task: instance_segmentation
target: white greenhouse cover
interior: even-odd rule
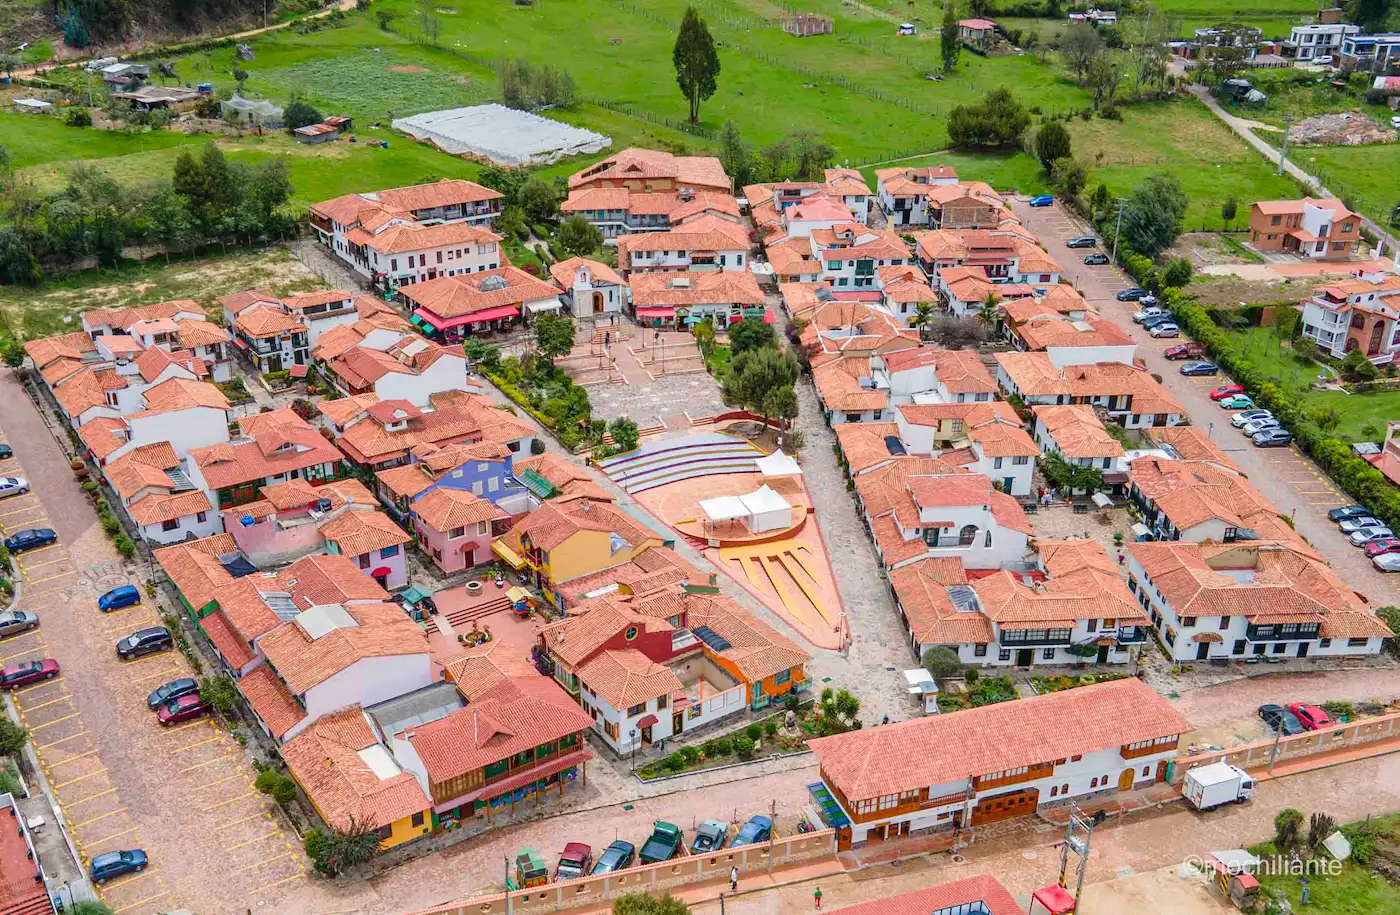
[[[610,137],[496,103],[429,112],[392,120],[392,127],[416,139],[428,141],[449,153],[485,158],[499,164],[519,167],[534,164],[550,164],[568,156],[598,152],[612,143]]]

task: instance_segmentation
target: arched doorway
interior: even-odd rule
[[[1120,775],[1118,782],[1118,790],[1123,791],[1132,789],[1134,783],[1135,771],[1133,768],[1126,768]]]
[[[596,291],[592,293],[592,313],[597,314],[601,313],[605,310],[604,297],[602,293]]]

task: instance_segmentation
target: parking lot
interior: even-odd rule
[[[1180,364],[1165,359],[1161,353],[1180,339],[1154,339],[1130,318],[1137,304],[1114,299],[1117,292],[1134,284],[1114,266],[1088,267],[1081,263],[1088,249],[1069,249],[1064,241],[1077,235],[1089,234],[1075,217],[1062,211],[1059,204],[1049,208],[1032,208],[1017,200],[1012,208],[1064,269],[1064,274],[1102,314],[1129,332],[1138,344],[1138,355],[1189,412],[1192,424],[1205,429],[1275,506],[1350,585],[1369,598],[1374,607],[1400,603],[1400,581],[1376,571],[1362,550],[1353,547],[1326,516],[1327,510],[1353,502],[1295,447],[1259,449],[1228,422],[1231,412],[1221,409],[1209,396],[1210,391],[1229,380],[1223,375],[1212,377],[1184,377],[1179,374]]]
[[[304,858],[295,835],[285,831],[251,783],[256,775],[242,746],[221,726],[206,718],[162,728],[145,701],[150,691],[171,679],[191,675],[188,663],[177,650],[122,663],[115,655],[115,641],[136,629],[161,622],[151,602],[104,614],[97,611],[97,596],[116,585],[138,581],[123,568],[50,433],[12,377],[0,382],[0,439],[12,445],[18,458],[0,463],[0,474],[23,475],[32,483],[33,492],[0,502],[0,534],[33,527],[52,527],[59,533],[59,543],[17,555],[21,608],[39,613],[41,628],[0,642],[0,663],[7,665],[50,656],[63,668],[58,678],[18,689],[14,698],[85,865],[95,854],[140,847],[150,855],[150,866],[140,873],[114,878],[98,891],[114,912],[144,915],[185,906],[201,913],[243,914],[252,909],[280,910],[276,901],[305,881]]]

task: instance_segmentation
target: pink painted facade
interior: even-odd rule
[[[374,578],[385,590],[392,591],[405,587],[407,583],[404,546],[394,545],[355,556],[346,556],[354,565],[367,575]]]
[[[460,527],[447,531],[437,530],[420,517],[415,517],[415,528],[420,548],[424,550],[440,568],[449,573],[464,570],[491,560],[492,525],[491,521],[469,522]]]

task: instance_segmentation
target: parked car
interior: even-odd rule
[[[1400,553],[1400,539],[1390,540],[1375,541],[1366,545],[1365,550],[1367,556],[1372,557],[1392,553]]]
[[[171,648],[173,644],[173,637],[169,629],[163,626],[143,628],[117,642],[116,650],[120,659],[129,660]]]
[[[1179,370],[1181,375],[1186,376],[1213,376],[1218,374],[1219,368],[1215,363],[1207,361],[1194,361],[1183,364]]]
[[[750,818],[741,829],[731,844],[731,848],[746,845],[766,842],[772,834],[773,822],[771,818],[765,815],[755,815]]]
[[[141,604],[141,593],[135,586],[128,584],[116,587],[103,594],[99,599],[98,604],[100,612],[109,612],[126,607]]]
[[[0,498],[21,495],[30,491],[30,485],[26,478],[14,476],[8,476],[4,477],[0,477]]]
[[[1349,506],[1334,508],[1327,513],[1328,518],[1336,522],[1361,515],[1371,514],[1371,510],[1359,504],[1354,504]]]
[[[1318,706],[1304,703],[1295,703],[1288,706],[1305,730],[1317,730],[1323,727],[1331,726],[1332,722],[1326,711]]]
[[[13,457],[14,453],[12,447],[7,444],[0,444],[0,459],[9,459]]]
[[[1241,431],[1252,438],[1256,434],[1267,431],[1280,428],[1279,422],[1272,416],[1250,422],[1241,427]]]
[[[108,880],[128,873],[141,872],[148,864],[148,856],[143,850],[133,849],[100,854],[91,859],[90,866],[91,878],[95,884],[102,885]]]
[[[1147,317],[1141,323],[1144,329],[1150,331],[1155,327],[1164,323],[1170,323],[1175,324],[1175,319],[1170,313],[1164,312],[1163,313]]]
[[[1372,563],[1375,568],[1382,572],[1395,572],[1400,571],[1400,553],[1386,553],[1372,558]]]
[[[1149,293],[1147,289],[1141,287],[1129,287],[1118,292],[1115,297],[1119,301],[1137,301]]]
[[[1349,539],[1353,546],[1361,547],[1371,542],[1386,539],[1391,539],[1395,537],[1394,532],[1388,527],[1381,526],[1362,529],[1352,533]]]
[[[5,547],[12,553],[22,552],[55,543],[57,539],[56,531],[46,528],[20,530],[4,540]]]
[[[1053,205],[1054,199],[1052,195],[1039,195],[1029,199],[1029,206],[1034,207],[1047,207]]]
[[[1290,736],[1301,733],[1304,729],[1294,714],[1284,707],[1274,704],[1265,704],[1258,708],[1259,717],[1272,729],[1279,731],[1285,736]]]
[[[1155,306],[1143,308],[1133,313],[1132,318],[1133,323],[1144,324],[1148,319],[1159,317],[1169,317],[1168,312],[1164,309]]]
[[[917,33],[917,28],[912,23],[901,23],[897,29],[897,35],[905,36],[916,35]]]
[[[582,843],[568,842],[565,847],[557,863],[555,876],[555,880],[566,880],[578,878],[585,876],[592,861],[592,852],[590,846]]]
[[[1390,126],[1394,129],[1400,129],[1400,115],[1396,115],[1391,117],[1390,122]]]
[[[1322,55],[1313,58],[1313,63],[1320,66],[1332,66],[1334,62],[1334,59],[1332,55]]]
[[[150,693],[148,697],[148,707],[153,710],[174,699],[189,695],[197,694],[199,690],[199,683],[195,679],[186,677],[169,681]]]
[[[1139,298],[1139,304],[1145,308],[1157,306],[1158,300],[1156,296],[1150,293],[1149,293]]]
[[[55,659],[42,659],[23,662],[0,669],[0,689],[13,689],[39,681],[51,679],[60,673],[60,666]]]
[[[606,873],[625,869],[631,866],[635,856],[635,848],[631,843],[621,840],[617,840],[608,845],[604,851],[599,857],[591,872],[594,875]]]
[[[1342,521],[1339,525],[1340,530],[1344,533],[1349,534],[1364,528],[1381,526],[1382,522],[1370,515],[1362,515]]]
[[[190,720],[203,715],[209,711],[209,705],[203,701],[197,693],[184,695],[170,700],[158,710],[157,715],[159,721],[164,727]]]
[[[675,824],[663,821],[655,821],[652,834],[643,845],[638,857],[642,864],[655,863],[668,860],[675,857],[682,852],[683,835]]]
[[[36,629],[40,624],[38,615],[31,611],[15,610],[11,611],[0,612],[0,638],[7,638]]]
[[[696,835],[691,845],[691,854],[706,854],[723,848],[727,838],[728,823],[714,820],[707,820],[700,824],[696,831]]]
[[[1238,410],[1251,409],[1255,406],[1252,400],[1248,395],[1242,394],[1235,394],[1220,400],[1218,404],[1221,408],[1229,410]]]
[[[1274,428],[1257,432],[1250,437],[1255,447],[1286,447],[1292,442],[1292,434],[1281,428]]]
[[[1252,409],[1235,414],[1231,418],[1231,425],[1237,428],[1241,428],[1251,423],[1267,420],[1273,420],[1274,418],[1271,411],[1262,409]]]
[[[1066,243],[1067,247],[1074,249],[1077,248],[1093,248],[1097,243],[1097,238],[1093,236],[1080,236],[1069,239]]]
[[[1107,255],[1100,253],[1094,253],[1083,257],[1083,264],[1088,265],[1106,265],[1111,262]]]
[[[1207,353],[1203,344],[1192,342],[1187,342],[1174,345],[1164,350],[1163,357],[1169,360],[1180,360],[1184,359],[1199,360]]]
[[[1241,385],[1231,383],[1222,385],[1212,390],[1209,395],[1212,400],[1218,401],[1230,396],[1244,393],[1244,389]]]
[[[1154,324],[1149,331],[1149,335],[1154,338],[1174,338],[1179,336],[1180,332],[1178,326],[1174,323],[1169,321]]]

